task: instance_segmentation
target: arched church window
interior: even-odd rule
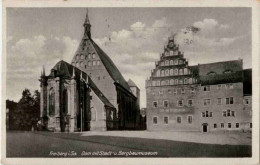
[[[96,61],[93,61],[93,66],[96,66]]]
[[[94,52],[92,55],[93,60],[95,57],[96,59],[96,56]]]
[[[159,77],[160,77],[160,72],[162,71],[158,70],[157,69],[156,76]]]
[[[62,96],[63,98],[63,103],[62,101],[63,105],[62,103],[63,107],[62,110],[63,114],[67,114],[68,112],[68,100],[67,89],[64,89],[63,92]]]
[[[76,67],[79,67],[79,62],[76,62]]]
[[[162,77],[165,76],[165,71],[163,70],[161,70],[161,75]]]
[[[170,69],[170,75],[173,75],[173,69]]]
[[[90,61],[88,61],[88,66],[92,66],[92,62]]]
[[[54,116],[55,114],[55,93],[53,88],[51,88],[49,92],[49,116]]]
[[[81,59],[84,59],[85,58],[83,54],[81,54]]]
[[[170,59],[170,65],[173,65],[174,64],[172,59],[171,61]]]
[[[91,110],[91,119],[92,121],[96,121],[97,115],[97,113],[94,107],[92,107]]]
[[[169,76],[169,70],[167,68],[165,71],[165,76]]]
[[[84,65],[82,61],[80,63],[81,68],[82,67],[84,66]]]
[[[169,65],[169,61],[167,59],[165,62],[165,66],[168,66]]]

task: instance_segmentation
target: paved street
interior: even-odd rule
[[[133,157],[206,157],[246,157],[251,156],[251,145],[227,145],[205,144],[169,140],[126,137],[106,136],[98,135],[88,136],[84,136],[80,133],[76,133],[72,134],[64,133],[38,132],[7,132],[7,157],[94,157],[98,156],[107,157],[115,156],[126,157],[126,156]]]

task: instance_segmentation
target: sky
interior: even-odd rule
[[[159,54],[163,53],[163,49],[168,39],[172,34],[176,34],[176,43],[180,45],[180,51],[184,52],[184,57],[188,59],[190,65],[194,65],[208,63],[231,60],[243,59],[244,69],[252,67],[252,57],[251,49],[252,45],[251,36],[251,8],[165,8],[88,8],[90,22],[92,26],[91,35],[93,39],[110,57],[115,64],[119,69],[126,80],[130,78],[137,84],[141,91],[141,107],[146,107],[145,84],[145,80],[151,76],[151,70],[155,68],[155,61],[159,61]],[[70,63],[74,54],[83,35],[83,25],[86,15],[86,8],[7,8],[7,62],[6,87],[7,99],[18,101],[21,97],[22,92],[26,87],[32,91],[40,89],[39,79],[43,65],[45,66],[47,75],[51,69],[59,60],[64,60]],[[199,28],[198,33],[184,33],[189,25]],[[189,45],[185,41],[189,40]]]

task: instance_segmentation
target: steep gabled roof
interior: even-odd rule
[[[110,58],[96,43],[92,40],[90,40],[99,57],[104,65],[109,74],[114,81],[118,83],[122,86],[127,90],[128,90],[129,92],[130,88],[128,84],[118,69]]]
[[[56,76],[59,76],[67,78],[71,78],[73,75],[74,74],[76,80],[80,80],[81,79],[81,75],[84,80],[87,80],[87,76],[88,78],[89,86],[104,104],[105,105],[114,108],[114,107],[104,95],[98,88],[94,83],[90,77],[84,72],[70,64],[62,60],[58,62],[52,69],[56,72]],[[48,76],[51,77],[53,76],[52,73]]]

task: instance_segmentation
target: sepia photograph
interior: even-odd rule
[[[5,94],[2,100],[5,110],[4,115],[5,149],[5,158],[65,158],[64,161],[69,158],[131,158],[180,158],[253,158],[253,113],[259,115],[259,108],[253,111],[254,98],[252,94],[255,88],[252,77],[255,70],[253,59],[253,12],[251,7],[97,7],[90,6],[74,7],[60,7],[7,7],[5,13],[6,24],[5,59],[5,88]]]

